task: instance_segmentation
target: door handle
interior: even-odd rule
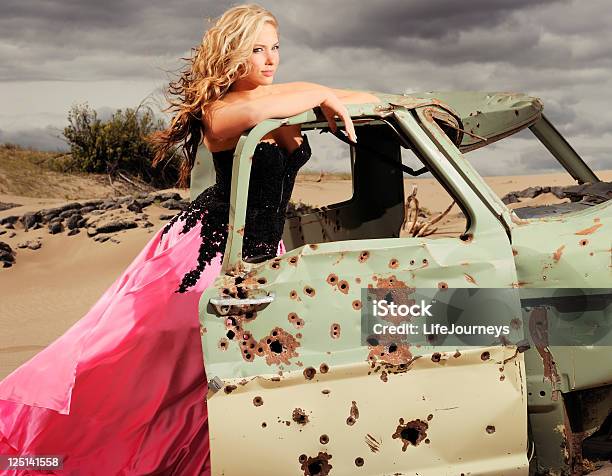
[[[225,297],[214,297],[209,299],[209,303],[214,306],[219,314],[223,315],[227,315],[232,305],[233,306],[255,306],[268,304],[274,301],[276,297],[275,292],[270,292],[265,295],[260,297],[243,298]]]

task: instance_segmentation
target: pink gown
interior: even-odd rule
[[[63,468],[59,470],[10,470],[1,474],[20,475],[50,474],[87,476],[136,475],[150,474],[190,476],[211,474],[206,401],[207,381],[203,363],[198,305],[202,291],[212,284],[220,273],[224,240],[217,240],[218,247],[207,246],[208,225],[206,212],[196,220],[183,213],[157,232],[123,273],[83,317],[64,334],[0,382],[0,455],[63,455]],[[285,252],[280,236],[284,215],[297,170],[311,156],[306,138],[291,155],[276,147],[261,142],[254,155],[250,190],[254,179],[269,185],[254,188],[265,194],[279,189],[278,180],[285,180],[285,197],[280,198],[282,218],[263,221],[268,225],[273,222],[280,223],[272,232],[252,226],[255,233],[268,234],[268,252],[272,242],[277,255]],[[218,183],[200,195],[226,199],[231,178],[231,150],[214,155]],[[188,288],[176,293],[177,287],[194,269],[195,263],[200,263],[199,272],[187,280]],[[207,253],[206,267],[202,263],[204,247]],[[249,195],[249,210],[256,212]],[[191,219],[191,229],[182,228]],[[279,171],[276,177],[270,173],[272,168]],[[286,168],[289,158],[294,165]],[[263,199],[254,195],[253,202]]]

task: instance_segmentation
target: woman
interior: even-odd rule
[[[189,475],[210,474],[206,401],[207,381],[203,366],[197,303],[202,292],[218,276],[226,238],[233,150],[242,132],[266,118],[287,117],[319,105],[335,131],[335,116],[344,122],[349,138],[356,140],[353,126],[343,102],[378,101],[373,95],[336,90],[310,83],[271,84],[279,62],[277,22],[273,15],[255,4],[230,8],[205,35],[190,65],[177,82],[171,84],[170,91],[179,98],[171,102],[175,115],[169,128],[151,138],[157,147],[157,164],[176,143],[183,142],[185,159],[181,171],[182,184],[186,184],[201,139],[213,154],[218,182],[199,196],[189,207],[160,229],[131,264],[83,318],[47,348],[0,382],[0,455],[63,455],[63,468],[57,474],[118,475],[163,474]],[[268,133],[254,151],[248,207],[248,217],[244,241],[245,257],[284,251],[280,239],[286,207],[298,169],[310,158],[309,144],[296,125]],[[38,474],[20,470],[14,474]]]

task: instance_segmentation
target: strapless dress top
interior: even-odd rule
[[[282,236],[287,207],[292,193],[298,171],[310,159],[311,151],[306,135],[302,135],[303,142],[290,153],[275,144],[260,142],[256,147],[252,159],[243,247],[243,259],[276,255],[278,244]],[[212,153],[216,177],[216,183],[199,194],[197,198],[190,203],[189,207],[172,218],[165,226],[162,234],[166,232],[180,220],[184,222],[181,233],[185,233],[195,226],[199,221],[202,225],[200,234],[201,240],[197,265],[184,276],[177,292],[184,292],[196,283],[205,267],[219,253],[224,252],[228,234],[229,202],[231,187],[234,149]]]

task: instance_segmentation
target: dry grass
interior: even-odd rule
[[[38,198],[60,198],[68,200],[83,198],[103,198],[124,195],[139,191],[127,183],[115,181],[111,185],[108,177],[103,174],[90,174],[72,171],[71,158],[69,154],[38,151],[9,144],[0,145],[0,194],[6,194]]]

